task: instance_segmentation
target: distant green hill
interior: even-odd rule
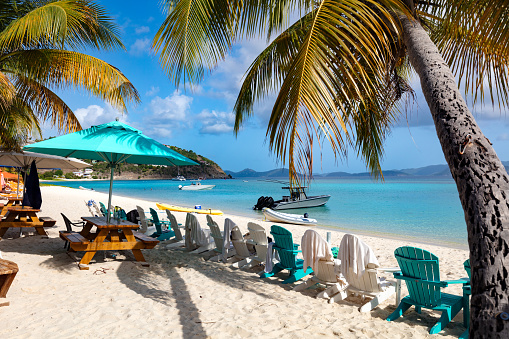
[[[383,173],[384,177],[407,177],[448,178],[452,178],[448,165],[442,164],[440,165],[432,165],[418,168],[414,168],[397,170],[384,170]],[[283,178],[288,179],[288,169],[284,168],[285,169],[276,169],[262,172],[258,172],[252,169],[245,169],[239,172],[235,172],[227,170],[223,171],[228,175],[230,175],[234,178]],[[333,172],[329,173],[315,175],[315,178],[354,178],[371,177],[368,172],[355,173],[341,172]],[[502,163],[506,169],[509,173],[509,161],[502,161]]]

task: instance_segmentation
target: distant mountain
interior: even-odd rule
[[[448,165],[442,164],[444,165],[432,165],[423,167],[398,170],[384,170],[383,173],[384,177],[419,177],[442,178],[452,178]],[[288,179],[288,169],[278,169],[262,172],[258,172],[252,169],[245,169],[239,172],[235,172],[227,170],[223,171],[228,175],[230,175],[234,178],[283,178]],[[333,172],[331,173],[319,174],[315,175],[315,178],[355,178],[370,177],[369,172],[356,173],[340,172]],[[506,169],[509,174],[509,161],[502,161],[502,163]]]
[[[265,178],[288,178],[289,170],[287,169],[276,169],[268,171],[262,172],[258,172],[252,169],[247,168],[239,172],[235,172],[227,170],[224,171],[226,175],[230,175],[234,178],[258,178],[256,177]]]

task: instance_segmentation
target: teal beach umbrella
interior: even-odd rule
[[[197,163],[174,151],[162,144],[144,135],[139,130],[118,121],[95,126],[90,128],[58,137],[27,145],[23,149],[29,151],[66,157],[104,161],[109,164],[111,171],[108,206],[108,212],[111,208],[111,201],[114,170],[121,163],[161,165],[171,166],[198,165]],[[111,215],[108,213],[108,223]]]

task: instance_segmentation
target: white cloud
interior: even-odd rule
[[[147,26],[142,26],[135,28],[135,33],[137,34],[141,34],[150,32],[150,28]]]
[[[145,93],[146,96],[153,96],[159,92],[160,88],[158,87],[151,86],[150,90]]]
[[[129,53],[133,55],[139,56],[143,54],[150,54],[151,50],[151,41],[147,38],[143,39],[137,39],[130,47]]]
[[[164,137],[171,137],[174,130],[180,130],[188,128],[192,125],[188,118],[190,109],[193,98],[179,93],[178,91],[174,91],[171,96],[168,96],[164,98],[157,96],[151,100],[149,107],[152,114],[146,119],[147,133],[148,135]]]
[[[73,111],[80,122],[81,126],[85,129],[95,125],[101,124],[113,121],[116,118],[123,122],[127,122],[127,117],[115,109],[109,104],[105,104],[105,108],[97,105],[91,105],[85,108],[79,108]]]
[[[218,134],[229,133],[233,131],[235,117],[232,113],[220,112],[204,110],[196,116],[200,121],[202,125],[200,129],[200,134]]]

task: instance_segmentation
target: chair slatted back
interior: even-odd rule
[[[221,253],[222,253],[223,241],[223,237],[221,233],[220,229],[218,225],[212,218],[210,215],[206,215],[207,223],[211,231],[211,234],[214,240],[216,248],[215,251]]]
[[[171,227],[175,234],[175,239],[178,241],[184,240],[181,232],[177,221],[175,217],[170,211],[171,210],[166,210],[166,212],[168,219],[170,222]]]
[[[142,233],[146,233],[148,229],[148,222],[146,218],[145,213],[142,207],[138,206],[136,206],[137,211],[138,211],[140,222],[141,227],[140,228],[140,232]]]
[[[151,213],[153,223],[156,228],[157,235],[158,234],[162,234],[162,229],[161,225],[157,212],[152,208],[150,208],[150,215]]]
[[[405,280],[408,290],[411,299],[417,303],[426,307],[431,308],[435,307],[441,303],[441,288],[437,285],[433,285],[421,280],[424,280],[436,282],[440,282],[439,265],[439,261],[438,257],[428,251],[413,247],[406,246],[395,249],[395,255],[403,275],[412,278],[416,280]]]
[[[261,226],[255,223],[249,222],[248,224],[248,228],[250,235],[251,240],[253,241],[256,252],[256,256],[258,261],[265,262],[266,259],[268,243],[265,229]]]
[[[376,272],[371,272],[367,270],[360,276],[357,274],[355,274],[352,267],[350,267],[349,272],[343,273],[349,285],[354,287],[359,290],[372,293],[382,292],[383,291],[380,286],[378,276]],[[378,267],[373,264],[368,264],[365,269],[375,269]]]
[[[284,228],[276,225],[272,225],[270,233],[273,235],[275,244],[273,248],[277,250],[279,254],[280,259],[280,263],[286,268],[296,268],[296,254],[291,251],[297,250],[299,245],[293,243],[293,237],[291,232]]]
[[[100,206],[100,210],[103,216],[107,216],[107,210],[105,206],[102,202],[99,202]]]
[[[468,275],[469,279],[471,279],[471,272],[470,259],[467,259],[464,263],[464,268],[466,271]]]
[[[231,239],[237,255],[244,258],[250,257],[250,253],[247,247],[246,242],[238,226],[234,226],[232,229],[231,235]]]
[[[325,282],[337,282],[337,277],[334,266],[334,262],[325,260],[319,260],[317,270],[313,271],[316,277],[321,280]]]

